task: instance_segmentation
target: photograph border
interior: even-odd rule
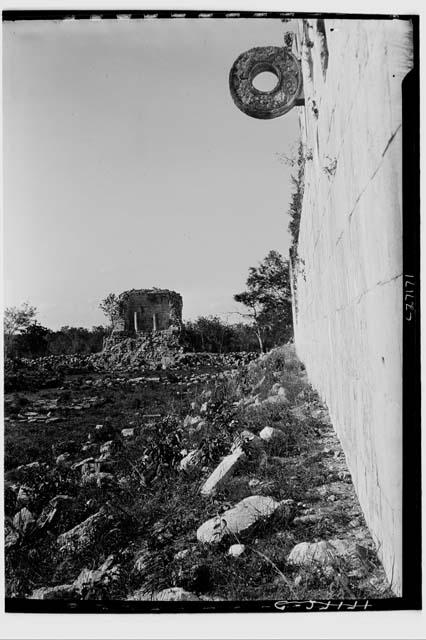
[[[125,15],[130,19],[269,19],[310,18],[364,20],[390,20],[395,18],[413,21],[413,68],[402,82],[403,178],[403,330],[403,542],[403,592],[400,598],[362,600],[292,601],[195,602],[80,601],[34,600],[15,598],[5,598],[5,612],[35,613],[231,613],[335,611],[380,611],[422,609],[421,578],[421,391],[420,368],[420,150],[419,15],[369,14],[360,13],[249,11],[162,10],[54,10],[3,10],[2,22],[29,20],[88,20],[94,16],[101,19],[115,19]]]

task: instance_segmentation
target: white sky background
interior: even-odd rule
[[[183,294],[185,318],[228,312],[239,308],[231,296],[244,289],[248,268],[259,263],[271,248],[287,256],[289,243],[287,210],[290,198],[290,169],[276,156],[294,149],[300,132],[296,110],[274,120],[256,120],[245,115],[233,105],[228,86],[228,73],[237,55],[254,46],[281,45],[289,25],[277,20],[133,20],[3,23],[5,306],[18,305],[27,300],[38,308],[40,323],[53,329],[65,325],[90,326],[106,322],[97,304],[107,293],[154,286],[173,289]]]

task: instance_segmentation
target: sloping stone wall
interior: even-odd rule
[[[411,23],[404,20],[312,20],[300,21],[296,46],[302,62],[306,106],[299,109],[305,156],[305,188],[297,257],[294,262],[294,290],[295,338],[298,355],[305,364],[311,381],[328,405],[334,426],[341,440],[359,499],[395,594],[401,594],[402,550],[402,213],[401,207],[402,183],[401,81],[412,65]]]

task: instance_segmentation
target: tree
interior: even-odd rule
[[[270,346],[281,343],[290,337],[292,331],[291,298],[288,263],[277,251],[271,250],[258,267],[251,267],[246,282],[247,290],[234,295],[234,300],[242,304],[247,308],[247,312],[240,314],[250,319],[252,328],[257,338],[261,352],[265,351],[267,340]]]
[[[207,317],[201,316],[194,321],[185,323],[183,339],[186,345],[192,348],[196,351],[219,353],[225,352],[232,332],[231,327],[225,323],[217,316],[209,316]]]
[[[5,350],[7,355],[12,355],[16,336],[24,332],[32,325],[36,324],[35,317],[37,313],[36,307],[31,306],[27,301],[19,307],[9,307],[5,309],[4,316],[4,324]]]
[[[16,342],[14,346],[14,350],[19,356],[23,357],[32,358],[46,355],[47,353],[49,336],[53,333],[49,329],[36,322],[25,329],[20,335],[16,337]]]
[[[99,305],[100,308],[108,319],[112,328],[119,314],[120,308],[120,302],[118,297],[114,293],[110,293]]]

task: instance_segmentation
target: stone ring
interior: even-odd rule
[[[267,47],[255,47],[241,54],[235,61],[230,71],[229,82],[231,95],[237,107],[246,114],[252,117],[262,119],[270,119],[278,117],[284,114],[297,104],[302,94],[302,76],[299,63],[296,57],[285,47],[271,46]],[[271,91],[260,91],[253,86],[253,80],[261,73],[267,71],[273,73],[277,78],[277,84]]]

